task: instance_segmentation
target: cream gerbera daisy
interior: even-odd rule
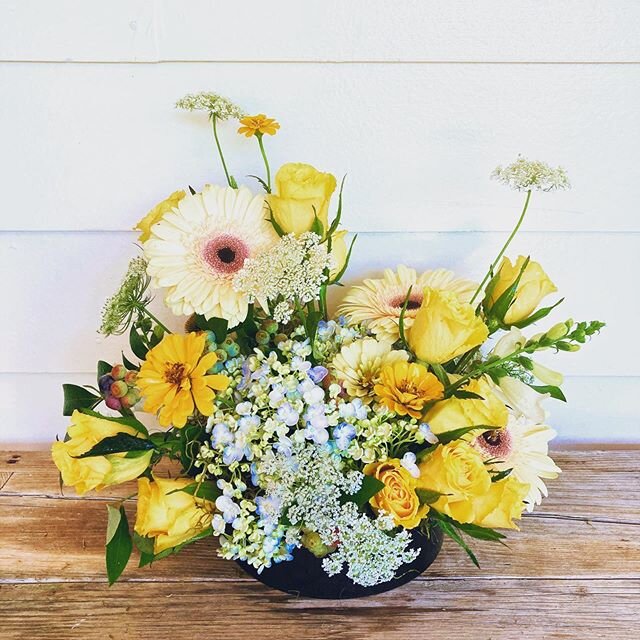
[[[547,496],[547,489],[543,479],[555,479],[561,471],[548,454],[548,443],[557,433],[545,424],[534,424],[524,416],[510,414],[507,426],[497,430],[486,431],[472,441],[473,446],[481,453],[486,460],[498,460],[490,465],[497,471],[512,469],[511,475],[521,482],[529,485],[529,491],[525,499],[526,507],[529,512],[533,511],[534,505],[540,504],[543,496]]]
[[[408,360],[408,352],[400,350],[392,350],[390,342],[381,342],[374,338],[368,337],[342,347],[341,351],[333,358],[332,366],[336,378],[341,381],[348,394],[352,397],[360,397],[365,404],[369,404],[375,397],[374,386],[379,383],[382,370],[385,365]]]
[[[150,239],[142,245],[148,264],[147,270],[154,286],[166,288],[166,303],[176,315],[202,314],[207,318],[216,317],[226,318],[232,327],[243,321],[248,311],[248,297],[233,289],[233,279],[247,258],[255,258],[278,241],[278,237],[264,214],[264,196],[254,196],[246,186],[238,189],[207,185],[201,193],[186,196],[152,226]]]
[[[476,284],[468,280],[456,278],[454,273],[445,269],[430,270],[418,275],[415,269],[400,264],[395,272],[391,269],[385,269],[383,279],[365,279],[362,284],[354,286],[349,290],[338,309],[338,313],[344,315],[353,323],[364,323],[379,339],[394,342],[399,338],[398,324],[401,310],[409,288],[412,287],[412,293],[408,303],[404,321],[406,329],[410,327],[417,312],[421,305],[425,286],[435,289],[454,291],[462,302],[469,302],[476,289]]]

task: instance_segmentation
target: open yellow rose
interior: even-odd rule
[[[314,221],[314,210],[326,231],[328,227],[328,210],[330,199],[336,187],[336,179],[332,174],[320,172],[310,165],[301,163],[287,163],[280,168],[275,177],[275,193],[267,195],[267,202],[273,214],[275,220],[285,233],[293,233],[297,235],[310,230]]]
[[[517,288],[513,302],[504,317],[504,323],[508,325],[522,321],[532,315],[543,298],[557,289],[538,262],[530,261],[524,271]],[[506,289],[512,285],[517,278],[526,260],[525,256],[519,256],[514,265],[509,258],[504,257],[494,281],[494,285],[490,297],[490,305],[494,304]]]
[[[439,434],[459,428],[481,425],[500,427],[506,426],[508,419],[508,411],[505,405],[494,391],[492,383],[484,375],[478,378],[470,380],[468,384],[463,387],[463,391],[468,391],[479,395],[483,399],[461,399],[453,397],[438,402],[430,409],[425,418],[434,434]]]
[[[439,446],[430,454],[428,458],[419,464],[420,476],[417,480],[417,487],[438,492],[443,494],[438,500],[431,504],[432,508],[453,518],[462,524],[476,521],[478,506],[482,498],[488,494],[491,488],[491,477],[480,453],[465,441],[456,440],[445,445]]]
[[[368,464],[364,467],[364,473],[374,477],[385,484],[385,487],[371,498],[370,505],[376,512],[381,510],[391,515],[396,525],[409,529],[415,528],[427,514],[429,510],[429,505],[421,505],[415,490],[416,486],[416,479],[403,467],[398,459],[390,459],[383,462],[376,462]]]
[[[106,438],[121,433],[144,437],[132,427],[74,411],[71,417],[72,423],[67,432],[68,437],[67,441],[57,441],[52,445],[51,454],[54,462],[61,473],[64,484],[75,488],[76,492],[81,495],[93,489],[99,490],[109,485],[124,483],[137,477],[148,468],[153,451],[146,451],[129,458],[125,452],[84,458],[76,458]]]
[[[139,242],[144,242],[150,238],[151,228],[154,224],[160,221],[166,213],[170,212],[173,208],[177,207],[178,203],[185,197],[186,193],[182,189],[174,192],[167,198],[158,204],[142,219],[138,222],[134,229],[142,231],[139,237]]]
[[[455,292],[427,287],[424,291],[422,303],[408,332],[409,346],[420,360],[433,364],[444,363],[483,343],[488,338],[488,329],[482,320],[476,315],[473,307],[468,303],[460,301]]]
[[[514,476],[510,476],[505,479],[491,484],[489,491],[483,498],[478,499],[475,505],[476,515],[472,522],[477,525],[492,528],[499,528],[518,529],[512,519],[520,519],[526,505],[524,501],[530,491],[530,485],[519,481]]]
[[[152,481],[145,477],[138,480],[138,497],[137,514],[134,529],[141,536],[154,538],[154,553],[159,553],[164,550],[174,547],[191,539],[210,524],[210,513],[213,508],[213,503],[196,498],[190,494],[179,490],[193,483],[191,478],[163,479],[154,476]]]

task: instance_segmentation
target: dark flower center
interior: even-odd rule
[[[247,257],[249,257],[249,249],[243,240],[236,236],[224,233],[207,239],[202,246],[201,251],[201,256],[204,262],[208,265],[212,272],[224,275],[230,275],[235,273],[241,269]]]
[[[235,252],[232,248],[228,247],[223,248],[218,250],[217,254],[220,260],[225,263],[230,264],[235,260]]]
[[[181,384],[185,376],[185,365],[182,363],[166,363],[166,366],[164,376],[165,381],[170,384],[179,385]]]
[[[422,294],[418,293],[414,294],[412,294],[408,301],[407,306],[407,310],[415,310],[419,309],[422,303],[423,298]],[[406,296],[396,296],[392,298],[389,302],[390,306],[399,309],[403,307],[406,297]]]

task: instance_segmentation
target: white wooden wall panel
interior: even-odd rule
[[[640,163],[636,162],[640,139],[640,65],[401,65],[247,64],[93,65],[0,63],[0,84],[8,88],[0,104],[0,157],[4,157],[5,205],[0,212],[3,228],[20,230],[124,230],[175,187],[223,180],[205,115],[175,111],[175,99],[202,87],[227,93],[251,112],[263,111],[278,117],[283,127],[275,138],[265,140],[274,166],[293,160],[310,162],[337,175],[347,174],[347,223],[352,230],[405,231],[509,230],[520,210],[521,196],[488,179],[495,165],[509,162],[520,153],[567,167],[574,187],[566,193],[536,194],[525,228],[541,230],[640,231]],[[230,122],[221,128],[230,166],[238,177],[263,172],[255,141],[236,135],[236,125]]]
[[[216,0],[112,0],[107,3],[96,0],[4,0],[4,19],[0,24],[0,59],[43,61],[138,61],[153,62],[167,60],[202,61],[329,61],[520,62],[637,62],[640,58],[640,44],[637,36],[640,25],[640,5],[632,0],[485,0],[481,2],[441,0],[350,0],[346,2],[339,0],[276,0],[268,4],[257,0],[247,0],[241,4]]]
[[[226,3],[203,0],[21,0],[0,0],[0,179],[3,201],[0,211],[0,444],[43,445],[67,423],[60,415],[61,382],[91,383],[97,358],[115,359],[126,341],[100,338],[95,331],[104,298],[113,292],[134,249],[131,225],[174,188],[222,180],[204,116],[176,112],[171,105],[184,93],[206,89],[228,94],[250,111],[264,111],[279,118],[283,129],[267,143],[273,166],[289,160],[307,161],[338,174],[348,173],[345,224],[360,235],[349,282],[401,261],[420,268],[445,266],[477,278],[517,216],[521,197],[486,179],[492,167],[521,153],[564,165],[571,174],[574,190],[560,194],[537,194],[513,252],[522,251],[541,261],[567,298],[556,316],[606,320],[608,328],[581,352],[543,360],[568,374],[565,388],[571,404],[549,405],[562,442],[640,442],[636,402],[640,389],[640,342],[633,336],[640,311],[636,288],[640,269],[640,162],[640,3],[631,0],[487,1],[481,3],[417,0],[390,3],[383,0],[326,0]],[[262,170],[253,141],[238,137],[231,122],[222,132],[237,177]]]

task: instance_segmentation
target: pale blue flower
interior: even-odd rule
[[[252,406],[251,402],[246,401],[240,403],[236,405],[236,413],[240,415],[246,415],[250,414],[252,410]]]
[[[355,418],[359,420],[363,420],[367,418],[368,411],[368,407],[364,404],[360,398],[355,398],[352,402],[340,404],[339,413],[342,418],[349,419]]]
[[[406,452],[403,456],[401,460],[401,464],[414,478],[418,478],[420,475],[420,471],[416,463],[416,457],[415,453],[411,452]]]
[[[277,411],[277,415],[280,420],[285,423],[288,427],[294,426],[298,423],[299,419],[299,412],[294,409],[290,403],[286,402],[279,407]]]
[[[315,366],[308,370],[309,377],[315,384],[319,384],[328,374],[328,369],[323,366]]]
[[[333,320],[326,322],[328,321],[321,320],[317,326],[317,331],[316,335],[320,340],[325,341],[332,337],[336,330],[336,324]]]
[[[430,444],[437,444],[439,441],[438,437],[433,433],[428,423],[421,423],[419,426],[419,431],[427,442]]]
[[[348,449],[349,445],[356,435],[356,431],[354,426],[346,422],[342,422],[333,429],[333,437],[337,447],[340,451],[345,451]]]
[[[285,399],[285,391],[283,385],[276,385],[269,394],[269,405],[273,408],[277,408]]]
[[[314,384],[314,382],[310,379],[306,379],[298,385],[297,389],[302,395],[306,403],[310,405],[319,403],[324,401],[325,394],[324,389]]]
[[[291,369],[294,371],[298,371],[304,373],[308,371],[311,366],[310,362],[297,355],[292,358],[291,363]]]
[[[218,497],[215,502],[216,507],[222,514],[223,519],[227,523],[231,523],[241,514],[241,508],[232,499],[224,495]]]
[[[213,428],[211,438],[212,443],[215,447],[220,444],[228,444],[234,441],[234,437],[226,424],[222,423],[217,423]]]
[[[226,527],[226,523],[222,515],[218,514],[214,514],[212,518],[211,524],[213,532],[213,534],[218,536],[224,534]]]

